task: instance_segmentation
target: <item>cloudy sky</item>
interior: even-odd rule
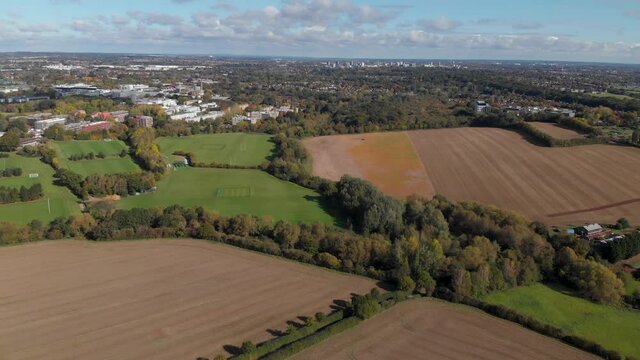
[[[2,3],[0,14],[0,51],[133,52],[138,53],[266,55],[328,57],[384,58],[521,59],[604,61],[640,63],[640,0],[377,0],[56,0],[10,0]]]

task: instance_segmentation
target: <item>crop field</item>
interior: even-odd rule
[[[91,175],[97,175],[134,172],[139,171],[138,167],[128,155],[122,158],[118,155],[128,147],[121,141],[87,140],[89,141],[76,141],[54,142],[52,146],[57,152],[61,162],[61,166],[77,173],[84,177]],[[96,155],[101,152],[105,154],[107,158],[101,159],[97,158],[90,160],[84,160],[72,161],[68,159],[72,155],[87,154],[92,152]]]
[[[250,214],[260,216],[269,216],[275,220],[285,220],[291,222],[320,222],[332,224],[334,220],[320,205],[319,201],[320,197],[317,193],[289,182],[280,180],[264,172],[256,170],[217,169],[205,168],[187,168],[170,172],[157,184],[157,192],[124,198],[117,203],[119,207],[128,209],[138,207],[146,208],[155,207],[164,207],[177,204],[187,207],[193,207],[202,206],[216,211],[223,215]]]
[[[0,249],[0,358],[16,360],[25,359],[195,359],[199,356],[211,358],[225,353],[225,345],[237,345],[248,339],[256,343],[272,338],[267,329],[285,330],[288,321],[320,311],[328,312],[335,299],[349,300],[351,292],[364,293],[376,286],[373,280],[343,274],[209,242],[183,239],[98,243],[75,241],[44,242]]]
[[[544,323],[552,325],[562,329],[569,335],[577,335],[598,343],[605,347],[636,358],[640,356],[640,325],[640,311],[634,310],[626,310],[593,303],[586,300],[563,293],[541,284],[517,288],[487,296],[484,300],[491,303],[503,305],[518,312],[532,317]]]
[[[269,157],[274,149],[274,145],[271,141],[271,135],[237,133],[226,133],[222,134],[215,134],[197,135],[186,137],[166,137],[158,138],[156,142],[167,159],[172,160],[174,151],[181,151],[194,153],[198,162],[209,163],[213,162],[222,164],[226,164],[242,166],[255,166],[259,165]]]
[[[23,173],[21,177],[0,178],[0,186],[16,188],[23,186],[29,187],[39,182],[43,186],[44,198],[34,201],[9,204],[0,204],[0,221],[5,222],[11,222],[19,224],[26,224],[36,219],[46,223],[58,217],[67,217],[80,211],[79,206],[75,197],[67,188],[59,186],[53,185],[53,169],[48,165],[43,163],[37,158],[30,158],[19,156],[13,154],[8,158],[4,159],[0,159],[0,169],[18,167],[22,169]],[[38,178],[30,178],[29,174],[37,174]]]
[[[596,357],[580,351],[553,339],[541,335],[510,322],[490,316],[475,309],[460,305],[456,305],[435,300],[418,299],[404,302],[344,333],[335,336],[299,354],[295,359],[339,360],[360,359],[530,359],[596,359]]]
[[[584,135],[574,130],[565,128],[553,123],[539,122],[530,122],[530,124],[554,138],[562,140],[568,140],[578,138],[584,138]]]
[[[457,201],[472,200],[517,211],[534,220],[539,220],[549,225],[565,225],[593,222],[614,223],[619,217],[626,217],[634,224],[640,224],[640,172],[636,171],[640,158],[640,149],[608,145],[593,145],[564,148],[549,148],[532,145],[515,132],[492,128],[463,128],[459,129],[424,130],[408,132],[404,139],[396,133],[384,133],[376,136],[388,136],[412,145],[421,162],[408,165],[403,170],[391,165],[399,155],[392,151],[380,151],[376,143],[361,135],[331,136],[304,141],[314,158],[314,175],[335,178],[347,172],[372,181],[387,193],[397,196],[412,192],[411,183],[400,181],[409,173],[424,171],[435,192]],[[377,167],[384,176],[373,177],[361,169]],[[434,191],[423,190],[416,193],[429,197]],[[322,141],[323,147],[315,147],[312,143]]]
[[[388,133],[375,133],[352,135],[342,135],[312,138],[304,140],[304,144],[313,156],[313,174],[338,181],[342,175],[347,174],[366,179],[374,183],[385,193],[401,198],[417,193],[427,196],[433,196],[435,192],[430,179],[406,132],[392,132]]]

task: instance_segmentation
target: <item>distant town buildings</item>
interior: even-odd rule
[[[66,118],[60,117],[56,118],[52,118],[52,119],[41,120],[35,121],[34,126],[35,130],[45,130],[50,127],[56,125],[64,125],[66,122]]]
[[[478,100],[475,104],[475,111],[478,113],[484,113],[489,111],[490,107],[490,106],[486,101]]]
[[[140,115],[135,115],[137,116],[133,116],[131,120],[132,120],[136,127],[144,127],[149,128],[153,127],[153,123],[154,121],[152,117],[148,116]]]

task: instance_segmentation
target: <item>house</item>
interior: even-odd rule
[[[604,229],[601,225],[596,223],[592,224],[588,224],[583,226],[578,227],[574,229],[576,234],[581,237],[588,240],[593,240],[602,239],[612,234],[612,231]]]
[[[153,123],[154,121],[152,117],[148,116],[141,115],[137,115],[132,118],[132,120],[136,127],[144,127],[149,128],[153,127]]]
[[[478,113],[482,113],[486,112],[490,109],[490,105],[487,102],[479,100],[475,102],[475,111]]]

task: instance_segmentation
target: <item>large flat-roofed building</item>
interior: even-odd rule
[[[44,130],[52,126],[57,125],[64,125],[66,121],[66,118],[53,118],[51,119],[41,120],[35,121],[34,126],[35,130]]]

